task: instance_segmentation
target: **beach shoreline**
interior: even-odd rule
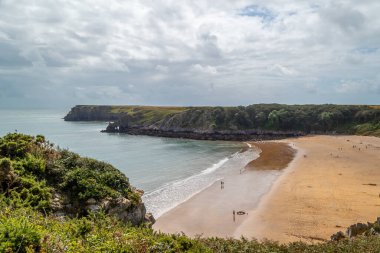
[[[279,169],[286,167],[287,163],[293,158],[293,152],[287,152],[287,159],[283,159],[280,167],[276,169],[272,166],[279,166],[278,160],[273,164],[269,161],[266,162],[274,168],[270,170],[262,164],[254,169],[246,166],[252,161],[253,157],[245,164],[240,168],[231,168],[230,173],[226,174],[223,179],[218,181],[189,199],[160,216],[153,228],[157,231],[168,233],[179,233],[183,232],[190,236],[196,236],[201,235],[205,237],[214,236],[227,238],[232,236],[237,228],[246,220],[251,210],[255,209],[260,202],[261,197],[267,193],[277,178],[282,173]],[[256,153],[258,149],[262,149],[265,153],[270,152],[271,147],[278,151],[278,147],[285,150],[292,150],[289,145],[284,143],[271,141],[258,144],[251,143],[247,143],[247,148]],[[221,189],[221,183],[223,180],[223,189]],[[235,210],[235,215],[232,214]]]
[[[230,181],[235,179],[242,196],[232,198],[226,193],[220,194],[219,181],[182,204],[159,218],[153,229],[168,233],[183,232],[190,236],[211,236],[240,238],[240,237],[275,240],[284,243],[296,241],[316,242],[328,240],[332,234],[354,223],[370,221],[377,217],[380,204],[380,187],[376,182],[380,182],[380,155],[380,138],[359,136],[306,136],[308,137],[295,138],[278,141],[269,141],[269,143],[281,143],[297,150],[296,154],[285,168],[276,175],[261,195],[256,198],[252,198],[251,185],[257,179],[248,172],[259,173],[264,173],[269,171],[253,170],[249,168],[245,171],[243,177],[231,177]],[[233,219],[230,211],[239,206],[240,202],[244,202],[245,211],[248,215],[241,216],[233,223],[224,219],[226,215]],[[203,213],[212,214],[208,219],[201,218]],[[229,212],[215,211],[224,208]],[[259,143],[251,143],[259,147]],[[225,185],[233,185],[231,181]]]

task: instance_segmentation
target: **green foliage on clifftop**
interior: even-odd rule
[[[65,118],[65,120],[98,120],[113,121],[109,128],[118,129],[139,128],[156,129],[164,131],[234,131],[238,130],[281,131],[308,133],[335,133],[369,135],[380,136],[380,108],[376,106],[356,105],[292,105],[270,104],[255,104],[255,105],[232,107],[161,107],[139,106],[75,106]]]
[[[30,207],[34,209],[46,212],[52,211],[52,202],[54,194],[64,195],[69,198],[72,205],[76,205],[78,212],[83,211],[83,203],[90,199],[100,200],[106,198],[113,199],[121,197],[130,199],[134,205],[141,201],[140,197],[136,195],[129,183],[128,178],[118,170],[109,164],[88,158],[84,158],[70,151],[57,149],[42,136],[35,137],[18,133],[12,133],[0,138],[0,193],[6,202],[17,207]]]

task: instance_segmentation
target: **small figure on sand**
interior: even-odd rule
[[[235,223],[235,210],[233,210],[233,220]]]
[[[221,189],[224,189],[224,181],[221,181]]]

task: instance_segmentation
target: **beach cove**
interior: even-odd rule
[[[251,147],[262,151],[259,158],[249,163],[241,174],[241,168],[237,168],[223,179],[225,187],[221,190],[221,182],[217,181],[212,185],[178,206],[159,217],[153,229],[164,232],[173,233],[183,232],[190,236],[197,236],[240,237],[277,240],[281,242],[302,241],[314,242],[328,240],[332,234],[354,223],[371,221],[377,217],[380,206],[380,185],[376,182],[380,182],[380,139],[375,137],[353,136],[309,136],[298,138],[287,139],[280,141],[270,141],[262,143],[250,143]],[[264,175],[272,175],[271,180],[265,179],[264,187],[258,186],[261,182],[256,182],[259,174],[262,179]],[[244,210],[244,215],[235,215],[235,222],[233,218],[233,210],[237,211]],[[291,150],[298,150],[293,157]],[[274,169],[281,169],[281,165],[287,167],[280,171]]]

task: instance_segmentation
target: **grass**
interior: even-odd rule
[[[350,240],[346,239],[338,242],[327,242],[315,244],[308,244],[301,242],[285,244],[267,240],[260,242],[256,240],[249,240],[244,238],[238,239],[204,238],[190,238],[182,234],[170,234],[158,233],[147,227],[134,227],[116,220],[101,212],[93,213],[86,217],[61,219],[37,212],[28,207],[18,208],[10,207],[0,200],[0,252],[56,252],[60,253],[67,252],[98,252],[165,253],[189,252],[248,253],[315,253],[319,252],[336,253],[352,253],[359,252],[374,253],[380,251],[380,236],[362,236]]]

